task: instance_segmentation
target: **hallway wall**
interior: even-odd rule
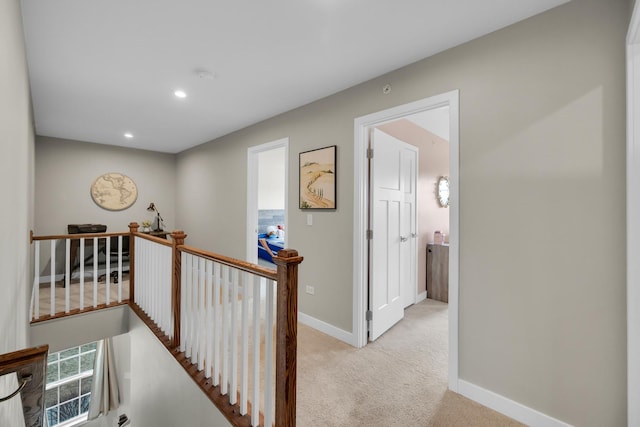
[[[626,417],[625,222],[625,35],[629,17],[629,0],[574,0],[565,5],[339,93],[179,154],[177,159],[177,220],[186,230],[198,230],[189,237],[190,244],[243,257],[246,252],[246,148],[288,136],[290,140],[289,168],[296,172],[299,152],[334,144],[338,145],[337,210],[313,212],[313,226],[305,225],[308,212],[297,209],[298,174],[292,172],[289,190],[289,245],[306,258],[300,268],[300,288],[315,285],[315,295],[300,293],[300,311],[348,334],[352,331],[353,259],[354,152],[354,118],[456,89],[460,92],[460,256],[459,365],[460,379],[566,422],[580,426],[624,425]],[[386,83],[393,87],[387,96],[381,90]]]
[[[27,347],[28,291],[31,279],[31,266],[28,234],[33,222],[33,175],[34,131],[32,121],[31,103],[19,0],[0,0],[0,50],[2,57],[0,64],[0,150],[0,181],[2,185],[2,207],[0,211],[0,221],[4,233],[0,241],[0,269],[2,276],[0,285],[0,355]],[[19,399],[0,404],[0,425],[18,426],[24,423]],[[14,376],[7,375],[0,378],[0,397],[12,393],[17,383]]]

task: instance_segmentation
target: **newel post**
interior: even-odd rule
[[[180,346],[180,333],[181,325],[180,323],[181,315],[181,253],[177,246],[184,245],[184,241],[187,236],[182,230],[175,230],[171,233],[172,241],[172,296],[171,303],[174,329],[172,347],[175,348]]]
[[[130,293],[129,299],[130,303],[135,303],[135,235],[138,231],[139,225],[137,222],[131,222],[129,225],[129,271]]]
[[[273,258],[277,268],[277,314],[276,343],[276,396],[275,425],[279,427],[296,427],[296,392],[297,358],[298,274],[298,266],[304,258],[299,256],[297,250],[285,249],[278,252],[278,256]]]

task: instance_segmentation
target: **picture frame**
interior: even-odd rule
[[[337,207],[337,172],[336,168],[337,164],[337,146],[334,145],[299,153],[299,208],[303,210],[335,210]]]

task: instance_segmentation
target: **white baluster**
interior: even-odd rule
[[[70,239],[66,238],[65,241],[65,313],[70,313],[70,281],[71,277],[70,264]]]
[[[148,271],[146,283],[148,296],[149,296],[149,305],[152,314],[152,318],[157,320],[157,294],[155,278],[155,270],[157,263],[155,255],[155,251],[153,246],[151,242],[147,241],[147,254],[149,262],[148,263]]]
[[[238,361],[238,316],[237,312],[238,302],[238,290],[239,270],[234,267],[231,271],[231,281],[230,283],[232,292],[231,293],[231,324],[230,328],[231,342],[231,362],[230,385],[230,404],[237,404],[238,377],[237,373]]]
[[[122,302],[122,251],[123,241],[122,236],[118,236],[118,302]]]
[[[243,278],[242,283],[242,298],[241,351],[242,363],[241,361],[240,396],[240,414],[244,416],[247,412],[248,390],[248,378],[249,374],[248,369],[248,361],[249,339],[248,335],[249,317],[249,310],[248,306],[250,282],[252,277],[250,273],[244,272],[242,275]]]
[[[213,351],[214,329],[214,310],[213,287],[213,263],[211,260],[207,260],[205,265],[206,279],[206,355],[205,360],[206,364],[205,369],[205,374],[206,378],[210,378],[212,374],[213,364]]]
[[[191,340],[192,342],[191,363],[197,363],[198,342],[198,287],[199,281],[197,268],[198,260],[196,256],[192,256],[192,264],[191,272],[192,270],[191,293],[191,307],[190,311],[191,315]]]
[[[223,265],[222,268],[222,314],[223,320],[222,333],[223,337],[222,344],[222,370],[221,393],[225,396],[228,392],[229,364],[229,320],[230,322],[229,314],[229,270],[227,266]]]
[[[187,321],[186,320],[187,292],[186,293],[187,271],[188,265],[187,267],[188,254],[181,252],[181,293],[180,324],[180,352],[186,352]]]
[[[105,240],[105,251],[106,255],[105,264],[105,299],[106,305],[110,305],[111,298],[110,294],[111,282],[110,268],[111,254],[111,250],[110,246],[111,242],[111,238],[107,237]]]
[[[34,314],[33,318],[39,319],[40,315],[40,241],[35,241],[34,256],[35,254],[34,267],[34,287],[33,291],[35,296],[34,299]]]
[[[146,244],[146,248],[148,259],[148,270],[146,283],[149,300],[149,307],[151,315],[151,318],[157,321],[157,298],[158,298],[155,279],[155,274],[156,260],[154,247],[152,246],[151,242],[147,241]]]
[[[143,300],[144,288],[144,273],[143,269],[145,268],[143,252],[142,244],[141,239],[136,237],[135,250],[135,257],[137,265],[135,269],[134,279],[136,286],[134,301],[140,308],[143,308],[142,304]],[[117,260],[116,262],[116,269],[117,267]]]
[[[205,267],[205,262],[204,258],[198,257],[198,267],[199,289],[198,313],[199,323],[198,329],[199,333],[198,358],[198,369],[203,370],[204,368],[206,343],[205,339],[206,335],[205,300],[206,274]]]
[[[93,240],[93,308],[97,307],[98,303],[98,244],[98,238],[94,237]]]
[[[252,359],[253,363],[252,376],[253,389],[251,403],[252,401],[252,412],[251,416],[252,426],[257,426],[259,422],[260,390],[260,340],[261,336],[260,327],[260,277],[254,276],[253,303],[253,354]]]
[[[167,260],[167,252],[165,247],[158,245],[161,251],[160,258],[161,260],[159,272],[160,277],[159,278],[162,285],[161,290],[162,300],[161,310],[163,322],[163,332],[171,338],[172,336],[171,320],[170,293],[171,286],[170,282],[171,272],[167,273],[166,265],[170,265],[171,260]]]
[[[172,300],[172,280],[173,276],[172,263],[172,250],[169,246],[164,248],[165,257],[164,268],[163,268],[165,280],[165,292],[164,290],[165,298],[165,308],[167,329],[169,337],[173,340],[173,336],[174,326],[172,308],[171,302]]]
[[[187,263],[186,267],[187,269],[186,292],[186,299],[187,331],[186,346],[185,357],[191,357],[192,341],[192,317],[191,313],[192,309],[192,303],[191,288],[193,275],[192,266],[192,262],[193,256],[189,254],[187,256]]]
[[[79,244],[80,254],[79,258],[80,264],[80,310],[84,310],[84,270],[85,264],[84,266],[85,248],[85,239],[80,237],[80,246]]]
[[[273,313],[274,293],[274,282],[271,280],[266,280],[266,291],[265,324],[265,366],[264,370],[265,374],[264,390],[265,396],[264,421],[264,426],[271,426],[273,422],[274,411],[273,390],[273,335],[274,317]]]
[[[55,278],[56,274],[55,267],[55,248],[56,240],[51,240],[50,243],[51,256],[50,269],[50,315],[53,317],[55,314]]]
[[[214,273],[213,277],[214,283],[214,289],[213,293],[214,303],[214,361],[213,384],[218,387],[220,380],[221,358],[220,352],[221,350],[221,336],[222,318],[221,295],[221,265],[218,263],[214,263]]]

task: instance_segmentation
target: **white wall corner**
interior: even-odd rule
[[[514,401],[503,396],[488,390],[466,381],[458,379],[458,393],[485,406],[527,425],[538,427],[571,427],[571,425]]]

